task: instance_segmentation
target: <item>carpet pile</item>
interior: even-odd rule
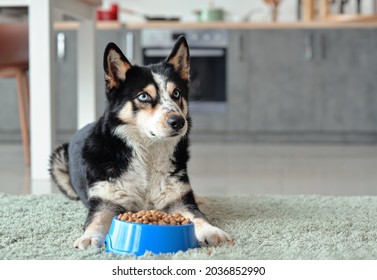
[[[297,195],[293,196],[265,195],[260,196],[226,197],[207,197],[208,204],[200,206],[211,222],[231,234],[235,241],[235,246],[223,245],[217,248],[204,246],[184,252],[179,252],[175,254],[155,255],[148,253],[138,259],[272,259],[272,260],[289,259],[377,259],[377,197],[349,197],[309,196]],[[101,259],[105,260],[118,259],[137,259],[134,255],[121,256],[105,252],[104,248],[90,248],[86,250],[73,249],[73,241],[80,236],[87,211],[81,203],[70,200],[59,194],[18,196],[0,193],[0,259]]]

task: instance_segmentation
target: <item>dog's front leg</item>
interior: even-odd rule
[[[104,245],[105,239],[111,224],[112,218],[120,213],[127,212],[124,208],[108,201],[95,197],[93,197],[88,200],[89,206],[89,211],[84,228],[84,234],[74,242],[74,247],[81,249],[84,249],[90,246],[100,247]]]
[[[167,211],[171,213],[179,213],[193,222],[195,226],[195,233],[197,238],[199,242],[206,243],[210,245],[217,245],[222,242],[231,241],[232,239],[230,235],[219,228],[210,224],[210,223],[206,217],[199,209],[192,190],[182,196],[179,202],[172,204],[167,207]]]

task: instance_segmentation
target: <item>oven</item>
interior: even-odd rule
[[[143,64],[151,64],[161,62],[169,55],[176,40],[180,35],[185,35],[190,49],[190,87],[189,97],[191,102],[196,108],[201,107],[205,110],[214,110],[223,108],[227,98],[226,89],[226,62],[228,39],[228,31],[224,30],[192,30],[160,29],[146,29],[141,31],[141,43]]]

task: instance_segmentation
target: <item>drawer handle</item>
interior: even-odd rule
[[[63,32],[59,32],[57,35],[57,53],[58,61],[61,62],[65,60],[66,52],[66,37],[64,33]]]
[[[306,61],[310,61],[313,60],[314,55],[313,54],[313,34],[308,32],[305,38],[305,43],[304,58]]]

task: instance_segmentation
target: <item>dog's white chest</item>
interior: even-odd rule
[[[163,185],[172,170],[172,164],[169,155],[163,154],[165,153],[159,154],[154,153],[154,154],[142,159],[142,158],[135,157],[130,163],[129,167],[125,173],[121,176],[120,181],[124,188],[128,189],[132,185],[138,188],[139,192],[146,192],[152,188]]]
[[[157,145],[139,154],[136,153],[132,160],[128,169],[121,177],[118,181],[118,188],[126,193],[131,198],[136,201],[138,206],[142,209],[153,209],[163,201],[170,198],[171,194],[171,186],[172,184],[170,176],[174,169],[174,165],[172,162],[174,147],[170,147],[166,145]]]
[[[190,189],[189,184],[180,181],[175,177],[170,175],[175,171],[174,160],[174,152],[175,146],[168,143],[163,143],[141,150],[134,150],[134,154],[126,171],[118,178],[96,183],[90,190],[89,196],[97,196],[112,202],[123,207],[129,211],[139,211],[145,209],[162,209],[167,205],[177,200]]]

